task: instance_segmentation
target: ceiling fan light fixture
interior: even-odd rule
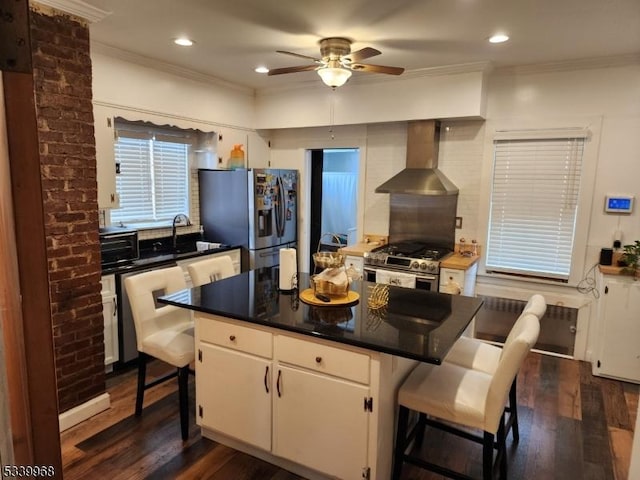
[[[339,87],[345,84],[351,76],[352,72],[348,69],[336,67],[325,67],[317,70],[317,71],[323,82],[328,86],[334,88]]]
[[[186,37],[178,37],[180,38],[176,38],[173,40],[176,45],[187,47],[194,45],[194,41]]]

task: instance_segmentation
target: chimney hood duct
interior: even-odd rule
[[[438,161],[438,147],[440,124],[434,120],[408,121],[407,134],[407,145],[406,168],[396,175],[375,189],[376,193],[431,195],[457,195],[459,190],[442,172],[437,169]]]

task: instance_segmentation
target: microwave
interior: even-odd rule
[[[128,264],[139,258],[138,233],[136,230],[126,230],[119,228],[107,228],[100,231],[101,265],[103,269]]]

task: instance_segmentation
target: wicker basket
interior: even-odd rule
[[[349,289],[349,282],[344,285],[337,285],[331,282],[325,280],[319,279],[315,275],[310,278],[311,287],[314,291],[314,293],[325,295],[331,298],[342,298],[348,295]]]
[[[313,254],[313,258],[316,268],[324,269],[329,268],[336,268],[344,266],[345,262],[345,255],[341,253],[337,252],[318,252]]]

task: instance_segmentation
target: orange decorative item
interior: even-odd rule
[[[231,170],[232,169],[244,168],[245,164],[245,153],[243,149],[241,144],[236,144],[231,151],[228,166]]]

